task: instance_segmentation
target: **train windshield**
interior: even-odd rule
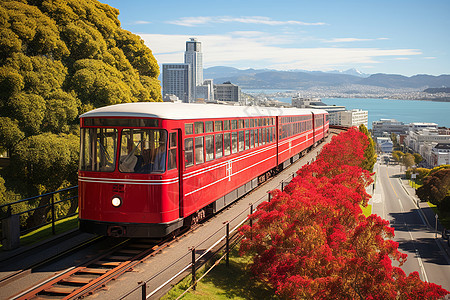
[[[101,128],[81,128],[81,148],[79,169],[83,171],[112,172],[115,168],[115,162],[117,146],[118,134],[117,129]]]
[[[121,136],[119,167],[119,171],[126,173],[142,173],[146,174],[151,173],[160,173],[165,172],[166,168],[167,138],[167,133],[165,130],[145,129],[123,129]]]

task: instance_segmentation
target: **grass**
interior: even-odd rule
[[[49,238],[52,236],[52,226],[53,225],[49,224],[42,227],[24,235],[20,237],[20,246],[24,246],[33,244]],[[77,215],[61,220],[60,220],[55,223],[55,233],[58,234],[74,229],[78,227],[78,215]],[[0,249],[3,250],[2,247]]]
[[[420,188],[422,185],[420,184],[416,184],[413,180],[409,180],[409,182],[408,182],[410,186],[416,189]]]
[[[240,257],[236,249],[233,249],[230,255],[230,262],[228,268],[224,260],[198,283],[195,291],[191,290],[183,296],[183,300],[206,300],[215,299],[219,300],[226,299],[280,299],[275,296],[275,291],[266,285],[255,280],[248,267],[251,262],[251,258],[247,256]],[[189,286],[192,278],[188,276],[179,283],[161,299],[167,300],[171,299],[175,299],[185,291]],[[197,271],[197,279],[206,271],[204,270]]]

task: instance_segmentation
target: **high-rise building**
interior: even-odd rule
[[[190,38],[190,40],[186,42],[185,60],[185,64],[191,65],[192,80],[191,85],[192,95],[194,99],[197,98],[195,90],[197,86],[203,85],[203,61],[201,49],[201,43],[195,38]]]
[[[240,98],[241,90],[239,86],[235,85],[230,82],[225,82],[222,84],[215,84],[214,87],[214,100],[233,102],[239,102]]]
[[[338,124],[336,125],[339,125],[349,127],[357,126],[357,127],[362,124],[367,128],[368,126],[368,111],[366,111],[359,109],[351,109],[353,110],[340,111],[336,113],[336,117]]]
[[[195,38],[190,38],[190,40],[186,42],[186,50],[184,56],[184,64],[179,63],[165,64],[162,65],[162,84],[163,96],[166,99],[173,99],[170,95],[175,95],[181,100],[188,103],[200,101],[201,102],[209,102],[214,101],[214,87],[212,79],[203,81],[203,59],[201,49],[201,43]],[[233,95],[235,98],[240,96]]]
[[[162,67],[163,74],[162,78],[163,88],[163,96],[170,95],[174,95],[178,97],[181,101],[189,103],[192,97],[191,72],[191,65],[178,63],[179,64],[163,64]]]

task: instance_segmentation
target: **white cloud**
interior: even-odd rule
[[[181,18],[177,20],[171,21],[167,21],[166,23],[182,26],[192,27],[202,25],[216,23],[235,23],[254,24],[269,25],[273,26],[286,25],[294,25],[311,26],[326,25],[326,23],[320,22],[311,23],[293,20],[283,21],[274,20],[268,17],[260,16],[249,16],[237,17],[225,16],[205,17],[199,16],[201,17],[187,17]]]
[[[352,42],[369,41],[384,40],[388,40],[388,38],[371,38],[373,39],[368,38],[362,39],[364,38],[332,38],[334,39],[324,41],[324,42],[329,43],[335,43]]]
[[[196,36],[202,45],[204,67],[217,66],[231,66],[239,68],[271,68],[281,70],[303,69],[310,70],[328,70],[350,66],[361,65],[371,65],[379,63],[379,59],[384,57],[393,58],[402,58],[422,54],[420,50],[414,49],[392,49],[337,47],[304,48],[298,47],[281,47],[282,39],[277,36],[255,31],[253,32],[234,32],[222,35],[210,35]],[[146,44],[152,51],[159,63],[166,63],[183,62],[183,57],[185,42],[192,36],[182,35],[140,34]],[[272,38],[280,38],[280,44],[273,44]]]
[[[151,24],[151,23],[150,21],[138,20],[131,23],[134,24],[138,24],[136,25],[147,24]]]

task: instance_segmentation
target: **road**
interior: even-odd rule
[[[400,166],[391,164],[387,165],[384,160],[379,160],[375,167],[376,175],[375,189],[373,192],[373,197],[371,201],[372,206],[372,213],[376,214],[389,221],[391,226],[395,228],[395,234],[394,241],[399,242],[399,250],[408,255],[407,261],[401,268],[408,274],[414,271],[418,271],[421,279],[425,281],[432,282],[441,285],[445,289],[450,290],[450,259],[448,255],[450,248],[434,237],[438,236],[440,239],[440,234],[436,234],[434,227],[435,219],[430,210],[424,202],[420,204],[421,209],[419,209],[417,199],[414,194],[414,190],[406,186],[406,181],[401,179],[401,171]]]

